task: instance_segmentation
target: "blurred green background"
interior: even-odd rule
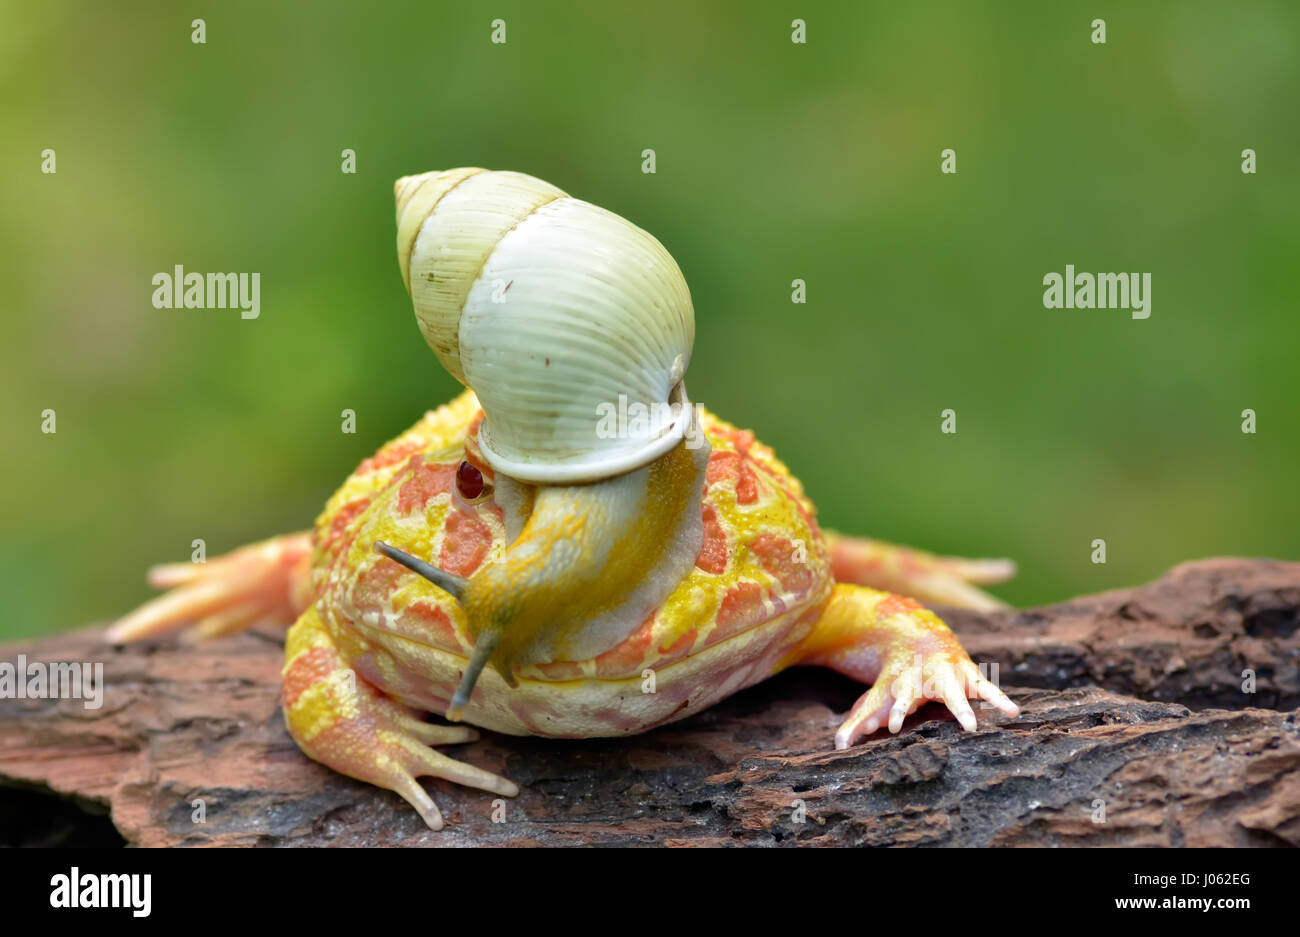
[[[4,462],[0,638],[29,635],[117,616],[147,597],[145,567],[188,557],[192,538],[205,538],[210,556],[250,540],[306,526],[358,461],[458,389],[419,337],[395,261],[392,183],[398,175],[468,164],[527,171],[627,217],[660,237],[688,275],[699,328],[689,383],[692,396],[770,443],[807,485],[826,525],[957,554],[1017,557],[1022,574],[998,593],[1021,605],[1145,581],[1177,562],[1220,553],[1300,558],[1297,499],[1300,230],[1300,4],[1280,3],[676,3],[424,2],[398,4],[152,3],[0,4],[0,221]],[[1134,322],[1125,311],[1044,309],[1042,277],[1071,263],[1083,271],[1150,271],[1152,318]],[[154,310],[151,277],[180,263],[192,271],[260,271],[262,316],[245,322],[235,310]],[[942,148],[958,151],[958,174],[939,173]],[[807,19],[807,45],[790,43],[792,18]],[[807,280],[807,306],[790,304],[793,278]],[[1259,174],[1242,175],[1240,152],[1257,150]],[[940,411],[957,411],[958,434],[940,434]],[[1107,19],[1107,44],[1090,43],[1092,18]],[[1108,564],[1090,562],[1092,539],[1107,539]],[[356,436],[339,432],[343,408],[358,412]],[[57,410],[57,435],[40,433],[42,409]],[[1242,409],[1257,410],[1259,433],[1241,433]],[[193,17],[206,18],[207,44],[190,42]],[[40,173],[43,149],[57,150],[57,175]],[[488,41],[495,17],[507,20],[506,45]],[[340,172],[342,149],[357,151],[357,174]],[[657,150],[657,174],[640,172],[645,147]]]

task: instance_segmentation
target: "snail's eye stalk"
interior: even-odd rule
[[[460,601],[468,584],[468,580],[446,572],[416,557],[397,549],[382,541],[375,541],[374,550],[397,562],[430,581]]]
[[[445,716],[452,721],[458,721],[476,682],[495,651],[503,632],[498,626],[484,631],[477,636],[474,651]],[[462,604],[469,581],[449,573],[394,547],[382,541],[375,541],[374,550],[415,572],[450,594]],[[507,667],[504,676],[510,686],[516,686],[515,679]]]
[[[463,708],[468,702],[473,689],[483,670],[489,661],[496,648],[501,636],[501,630],[491,630],[482,635],[476,643],[473,653],[460,682],[451,700],[445,716],[450,721],[457,722],[461,720]],[[507,682],[512,687],[516,685],[516,681],[507,668]]]

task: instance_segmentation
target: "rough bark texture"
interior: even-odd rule
[[[979,732],[965,735],[938,704],[914,714],[898,737],[880,733],[847,752],[830,750],[832,731],[862,688],[824,670],[789,671],[685,722],[626,740],[553,741],[492,736],[448,751],[520,783],[522,796],[495,809],[491,795],[426,781],[450,825],[432,834],[398,796],[332,773],[299,753],[283,726],[278,701],[281,648],[277,633],[253,633],[196,646],[172,642],[153,647],[108,648],[97,626],[34,643],[0,648],[0,660],[104,661],[107,687],[102,709],[88,710],[78,701],[0,699],[0,844],[121,843],[148,845],[804,844],[859,845],[1300,845],[1300,564],[1218,558],[1179,567],[1155,583],[1025,612],[946,615],[976,659],[1001,662],[1001,682],[1024,709],[1016,720],[982,710]],[[1244,670],[1256,673],[1255,693],[1242,692]],[[205,822],[193,822],[198,800],[204,802]]]

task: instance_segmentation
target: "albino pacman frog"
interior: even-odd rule
[[[969,699],[983,699],[1011,717],[1018,707],[979,671],[948,627],[916,600],[983,608],[1000,604],[975,587],[1013,575],[1010,561],[944,558],[821,530],[800,483],[767,446],[688,400],[683,381],[694,341],[694,313],[683,275],[659,241],[624,219],[525,174],[461,169],[403,178],[396,184],[399,260],[421,331],[443,365],[469,389],[366,459],[330,499],[311,532],[280,536],[205,563],[157,566],[149,580],[170,591],[116,622],[110,640],[138,641],[192,622],[202,635],[226,634],[258,622],[296,620],[287,636],[282,698],[287,727],[303,753],[338,771],[401,794],[435,830],[444,820],[417,777],[431,776],[511,797],[515,784],[436,749],[478,737],[469,726],[426,722],[426,712],[500,733],[561,738],[625,736],[683,719],[794,664],[826,666],[870,685],[833,736],[840,749],[887,726],[892,733],[927,700],[941,700],[967,731],[977,726]]]

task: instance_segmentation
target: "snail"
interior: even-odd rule
[[[1018,707],[979,671],[949,629],[916,599],[983,609],[1001,604],[973,585],[1000,581],[1014,573],[1011,561],[947,558],[822,530],[799,482],[768,447],[689,400],[684,383],[694,340],[694,312],[684,276],[660,241],[627,220],[526,174],[469,168],[407,176],[396,183],[398,260],[420,331],[442,366],[468,389],[367,458],[328,501],[312,532],[278,536],[200,565],[174,564],[150,571],[153,583],[174,589],[117,621],[108,634],[113,641],[144,640],[196,620],[201,634],[227,634],[262,619],[296,617],[286,642],[282,700],[289,732],[307,755],[345,773],[399,793],[437,830],[442,814],[415,778],[431,775],[513,797],[515,784],[431,748],[474,739],[471,729],[423,722],[422,711],[505,733],[560,737],[625,736],[684,718],[795,663],[827,666],[871,685],[834,734],[841,749],[885,726],[893,733],[926,700],[942,700],[968,731],[977,725],[967,698],[983,698],[1011,717]]]
[[[422,334],[445,368],[477,395],[485,413],[478,444],[494,470],[524,482],[547,484],[586,482],[610,478],[651,463],[683,440],[690,417],[684,382],[694,340],[694,315],[689,291],[679,267],[656,238],[620,217],[522,173],[461,169],[401,178],[396,185],[399,263]],[[597,432],[602,411],[623,399],[657,414],[672,410],[674,420],[619,437]]]

